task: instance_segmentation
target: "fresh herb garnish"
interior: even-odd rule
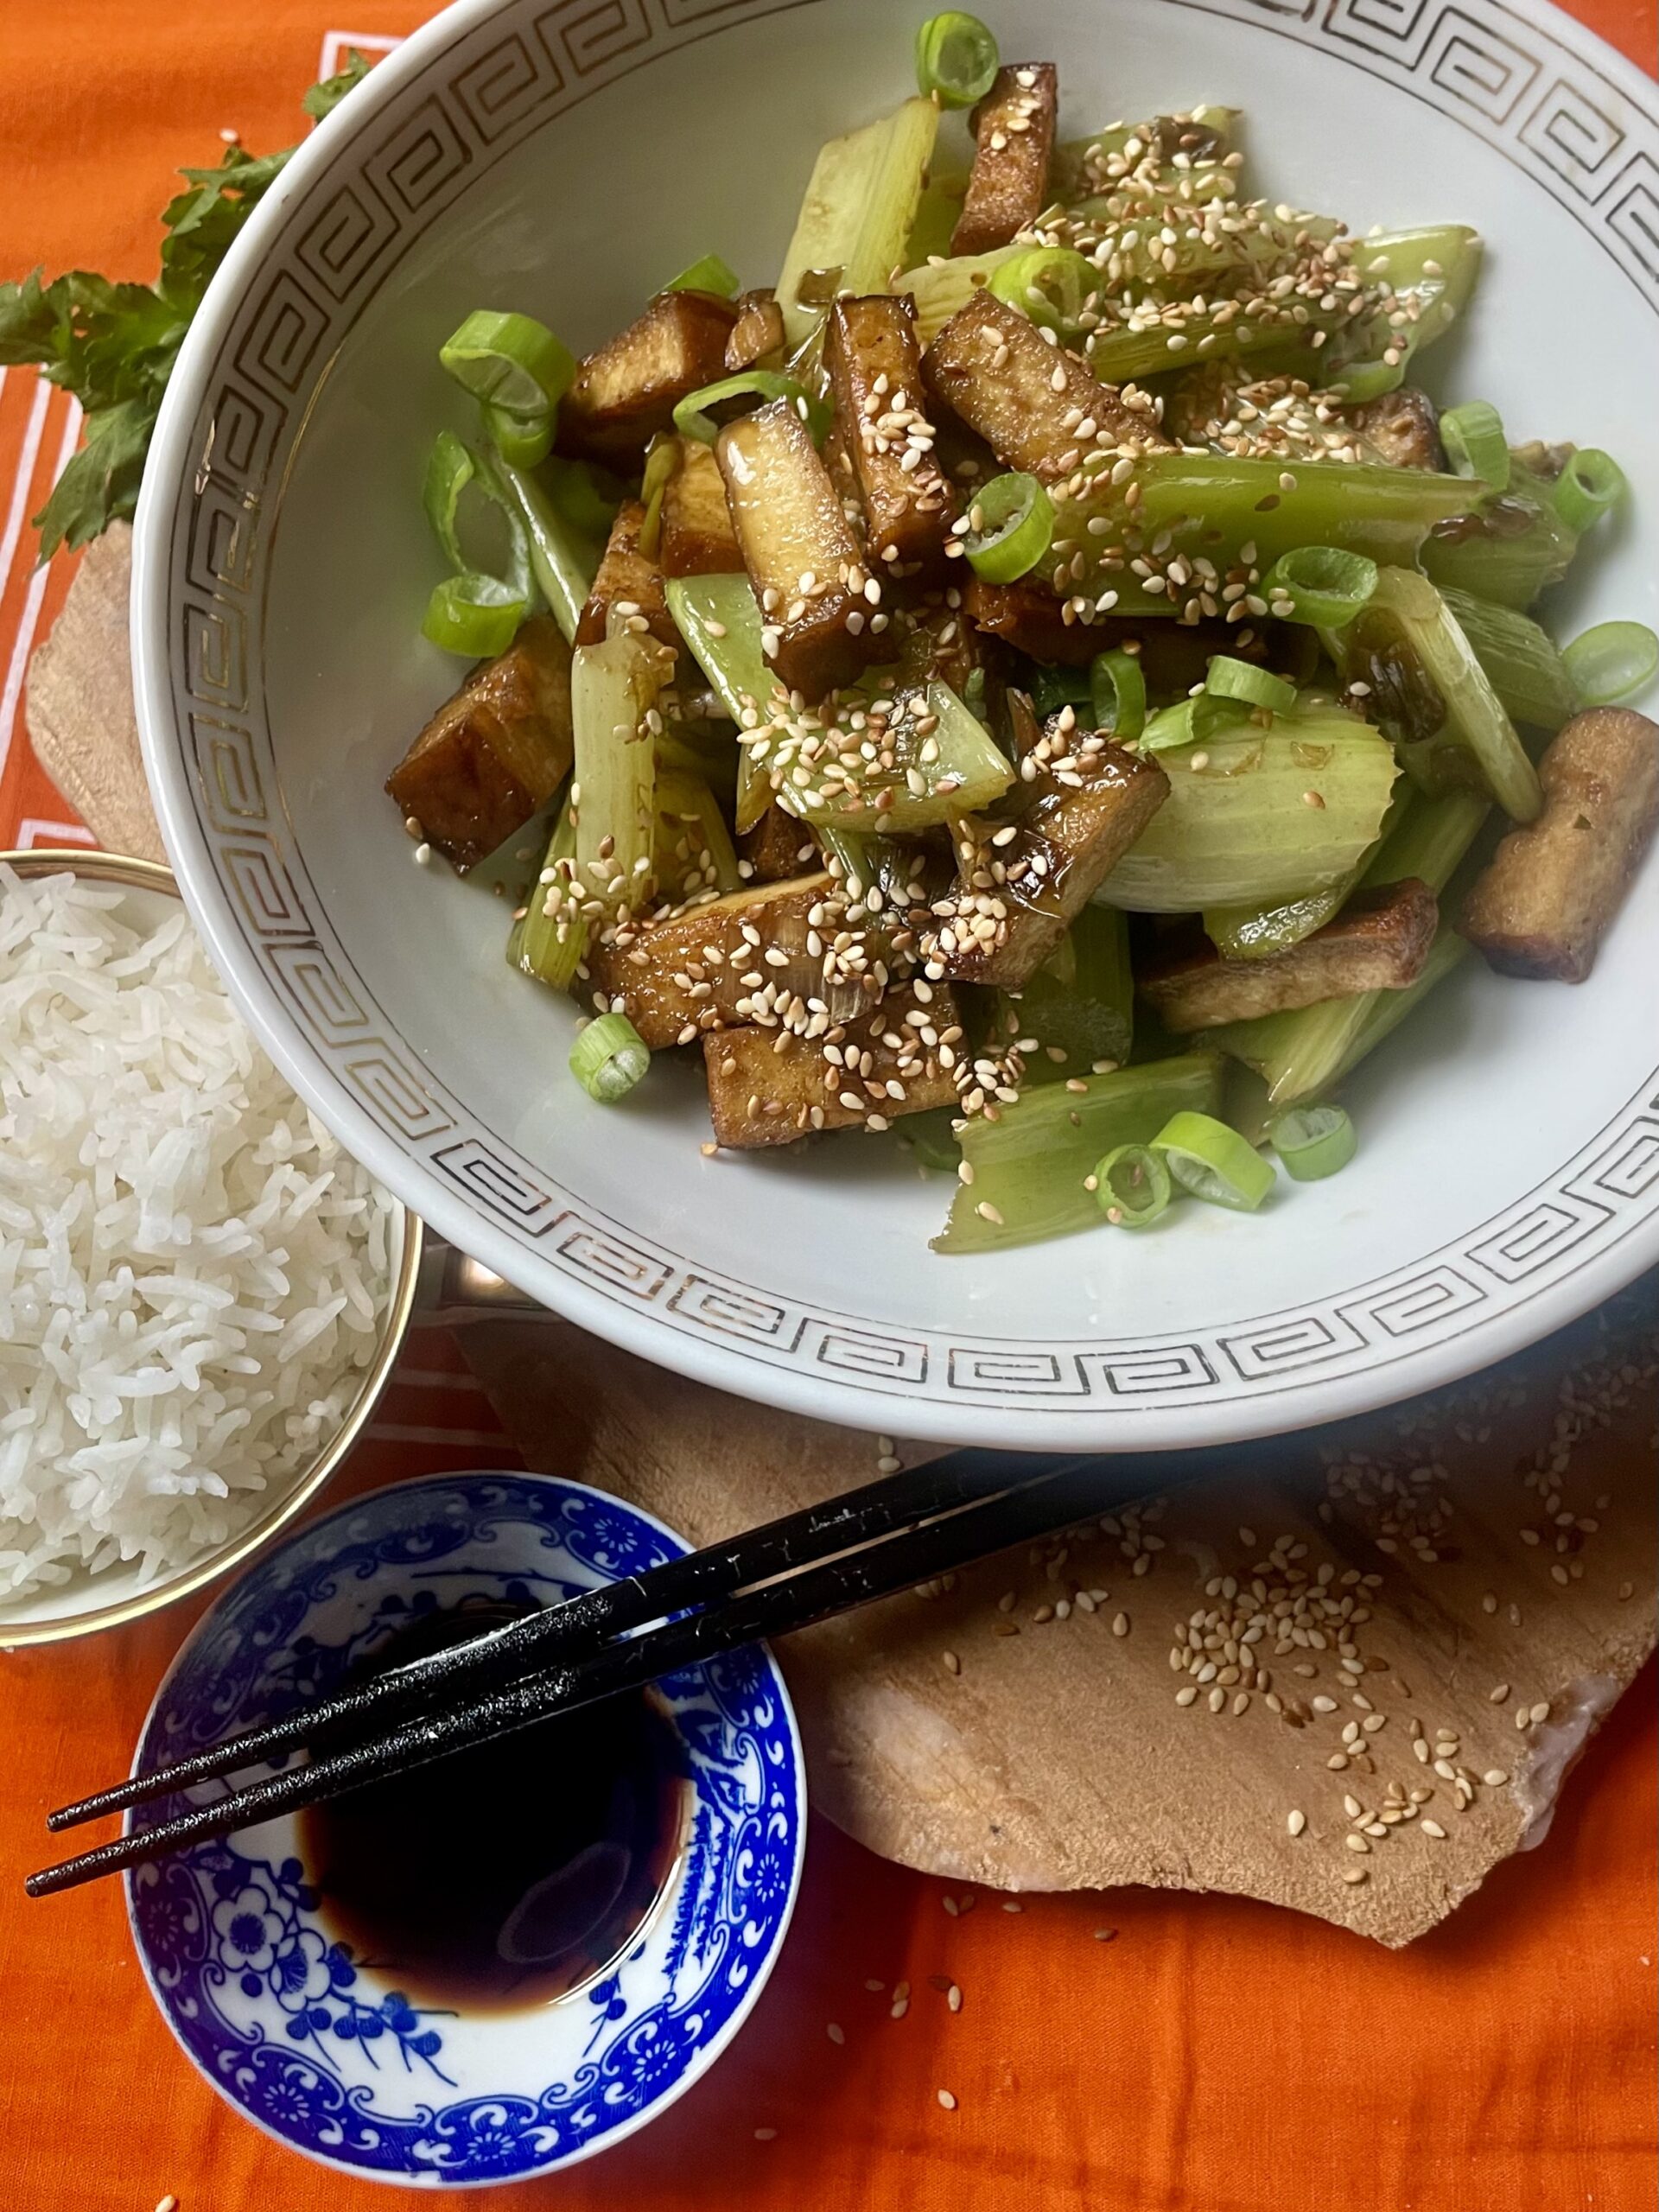
[[[154,285],[118,283],[87,271],[73,271],[44,283],[38,270],[20,283],[0,283],[0,365],[37,364],[48,379],[73,393],[85,412],[86,445],[71,459],[43,509],[35,517],[43,562],[61,546],[80,547],[136,510],[143,466],[164,390],[182,340],[210,282],[245,221],[290,157],[293,148],[257,157],[232,144],[217,168],[182,170],[187,187],[164,210],[161,271]],[[342,71],[308,91],[302,105],[314,121],[324,118],[368,72],[368,60],[353,48]]]

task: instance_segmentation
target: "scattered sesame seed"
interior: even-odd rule
[[[760,2127],[753,2130],[753,2139],[760,2143],[766,2143],[777,2139],[778,2130],[771,2127]]]
[[[1306,1815],[1300,1809],[1292,1809],[1287,1815],[1287,1823],[1288,1833],[1293,1838],[1299,1837],[1304,1833],[1306,1826]]]
[[[1431,1818],[1424,1817],[1419,1820],[1418,1825],[1422,1833],[1436,1840],[1446,1840],[1447,1833],[1441,1825]]]
[[[960,1658],[954,1651],[947,1649],[942,1653],[942,1661],[947,1671],[954,1676],[960,1675],[962,1669]]]
[[[839,2024],[833,2021],[828,2024],[826,2031],[829,2041],[838,2047],[844,2045],[846,2039],[844,2031]]]
[[[952,2093],[946,2089],[941,2088],[937,2093],[938,2102],[945,2111],[955,2111],[957,2107],[957,2100]]]

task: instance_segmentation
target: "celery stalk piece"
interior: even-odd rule
[[[1419,1005],[1423,998],[1469,956],[1473,948],[1448,922],[1443,921],[1421,973],[1412,984],[1401,990],[1366,995],[1374,1001],[1351,1034],[1346,1050],[1331,1080],[1333,1084],[1341,1081]]]
[[[1355,241],[1355,265],[1368,283],[1385,283],[1411,319],[1398,327],[1384,315],[1356,318],[1321,361],[1320,381],[1357,403],[1384,395],[1403,382],[1414,354],[1446,334],[1469,303],[1480,270],[1484,246],[1478,233],[1465,225],[1443,225],[1380,234]]]
[[[1484,794],[1454,791],[1434,798],[1408,788],[1403,790],[1400,808],[1382,842],[1358,880],[1367,887],[1377,887],[1414,877],[1440,894],[1469,850],[1491,809]]]
[[[577,624],[600,565],[601,551],[563,516],[533,473],[497,461],[500,479],[523,524],[527,537],[531,573],[567,642],[575,642]]]
[[[994,270],[1029,249],[1012,245],[993,249],[978,255],[953,257],[909,269],[895,280],[893,289],[897,294],[909,294],[914,304],[918,341],[925,349],[942,328],[983,286]]]
[[[1554,734],[1579,710],[1578,691],[1559,648],[1538,623],[1516,610],[1474,597],[1454,588],[1442,587],[1442,597],[1505,709],[1515,721]]]
[[[1278,715],[1268,730],[1244,721],[1235,730],[1159,754],[1171,782],[1168,797],[1096,894],[1102,901],[1133,911],[1179,913],[1241,905],[1268,906],[1341,882],[1376,842],[1398,771],[1391,747],[1382,736],[1340,709],[1325,704]]]
[[[1319,359],[1307,342],[1307,332],[1337,327],[1338,314],[1311,309],[1306,325],[1295,326],[1251,320],[1228,311],[1224,302],[1205,313],[1187,315],[1179,327],[1189,346],[1179,353],[1179,363],[1249,358],[1263,375],[1294,366],[1305,374]],[[1090,335],[1084,350],[1090,369],[1101,381],[1118,385],[1167,371],[1179,361],[1169,349],[1169,332],[1154,321],[1146,328],[1103,322]]]
[[[1033,1086],[1089,1075],[1097,1061],[1127,1062],[1134,1038],[1134,980],[1131,973],[1127,917],[1118,910],[1091,905],[1079,915],[1059,948],[1018,994],[997,991],[992,1006],[991,1029],[997,1047],[1029,1039],[1035,1049],[1026,1055],[1026,1084]]]
[[[1548,495],[1548,480],[1524,467],[1512,452],[1510,484],[1503,493],[1490,495],[1437,524],[1424,540],[1420,555],[1421,569],[1440,588],[1455,588],[1484,600],[1522,611],[1533,604],[1542,590],[1564,578],[1578,549],[1580,537],[1556,512]]]
[[[936,164],[932,164],[900,257],[906,268],[918,269],[932,258],[950,258],[951,237],[961,214],[968,179],[967,170],[944,172]],[[893,289],[900,290],[907,289],[901,283]]]
[[[575,828],[575,867],[582,892],[613,906],[639,908],[650,894],[655,825],[656,754],[647,717],[674,666],[674,656],[650,638],[623,631],[598,645],[577,648],[573,660],[571,693],[575,749],[573,816]]]
[[[661,766],[659,761],[654,781],[653,878],[659,891],[677,903],[712,890],[724,895],[741,888],[736,855],[721,811],[708,783],[700,774]]]
[[[1113,485],[1109,465],[1057,498],[1053,553],[1057,564],[1084,555],[1084,575],[1055,582],[1055,589],[1095,597],[1107,590],[1116,593],[1117,615],[1180,613],[1201,587],[1192,579],[1172,590],[1149,594],[1129,571],[1128,562],[1159,543],[1161,567],[1179,555],[1189,565],[1200,558],[1224,575],[1233,565],[1263,575],[1280,554],[1311,543],[1353,550],[1382,563],[1412,566],[1434,524],[1468,508],[1467,479],[1363,463],[1282,462],[1180,449],[1144,454],[1124,485]],[[1130,483],[1139,486],[1139,505],[1123,504]],[[1097,518],[1105,522],[1103,533],[1090,527]],[[1254,549],[1248,563],[1240,559],[1245,546]]]
[[[838,293],[860,295],[887,290],[891,272],[899,264],[917,213],[937,131],[939,111],[930,99],[913,98],[883,118],[824,144],[817,156],[776,288],[788,345],[793,353],[819,335],[832,298]]]
[[[687,646],[733,720],[741,723],[747,710],[765,712],[779,684],[762,652],[760,613],[746,574],[707,574],[669,580],[665,590],[671,613]],[[750,748],[739,746],[734,825],[740,835],[754,827],[772,801],[772,791],[764,765]]]
[[[1084,1090],[1051,1084],[1026,1093],[994,1122],[975,1116],[960,1132],[963,1161],[974,1178],[957,1190],[944,1230],[931,1242],[933,1249],[949,1255],[999,1250],[1103,1224],[1098,1200],[1084,1185],[1103,1154],[1122,1143],[1149,1143],[1175,1113],[1188,1110],[1218,1115],[1222,1099],[1222,1063],[1213,1053],[1188,1054],[1085,1079]]]
[[[1367,683],[1379,724],[1391,737],[1412,779],[1430,793],[1478,786],[1497,801],[1516,823],[1533,821],[1542,809],[1542,793],[1536,772],[1482,665],[1434,585],[1419,573],[1395,567],[1382,571],[1370,599],[1357,618],[1339,632],[1320,635],[1346,682]]]
[[[1272,905],[1249,904],[1206,908],[1202,915],[1204,930],[1223,958],[1236,960],[1262,959],[1287,950],[1327,924],[1338,912],[1357,880],[1360,870],[1357,866],[1333,883],[1319,890]]]
[[[550,917],[543,911],[548,888],[538,881],[531,887],[524,912],[516,918],[508,939],[507,957],[511,965],[548,987],[568,992],[573,989],[588,938],[588,921],[567,904],[563,918]],[[547,844],[542,870],[567,873],[575,856],[575,833],[567,794]]]

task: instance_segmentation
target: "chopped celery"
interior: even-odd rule
[[[938,127],[938,110],[931,100],[914,97],[888,116],[823,145],[817,156],[776,288],[791,352],[798,352],[817,336],[836,295],[883,292],[900,260],[917,213]]]
[[[1338,632],[1319,633],[1346,682],[1366,683],[1379,722],[1398,747],[1402,764],[1422,789],[1435,793],[1474,787],[1485,791],[1517,823],[1531,822],[1542,809],[1542,792],[1535,769],[1478,659],[1434,586],[1417,572],[1393,567],[1382,572],[1373,594],[1357,617]]]
[[[900,257],[907,269],[917,270],[927,262],[950,257],[951,238],[961,214],[967,181],[967,172],[943,173],[936,165],[931,170]],[[902,292],[909,288],[902,280],[893,289]]]
[[[1027,1092],[993,1122],[981,1116],[969,1120],[960,1134],[963,1163],[974,1178],[957,1190],[946,1226],[932,1249],[946,1254],[988,1252],[1101,1225],[1103,1217],[1095,1195],[1084,1186],[1103,1154],[1124,1143],[1148,1143],[1179,1111],[1219,1112],[1223,1063],[1211,1052],[1192,1053],[1085,1079],[1083,1090],[1052,1084]]]
[[[563,911],[550,916],[543,911],[549,887],[538,880],[531,887],[524,909],[516,918],[507,943],[507,961],[518,970],[552,988],[571,991],[586,946],[588,925],[562,893],[559,903]],[[567,795],[546,847],[541,874],[568,878],[575,855],[575,833]]]
[[[1449,923],[1443,922],[1423,969],[1414,982],[1402,989],[1367,995],[1373,1001],[1350,1034],[1346,1049],[1331,1079],[1334,1083],[1341,1080],[1411,1013],[1420,1001],[1471,953],[1472,947]]]
[[[1491,811],[1485,795],[1459,791],[1433,798],[1403,787],[1401,804],[1379,848],[1370,860],[1359,880],[1367,887],[1377,887],[1414,877],[1439,893],[1443,891]]]
[[[729,715],[741,724],[746,710],[764,709],[781,685],[762,653],[760,613],[747,575],[740,572],[699,575],[668,580],[665,596],[677,628]]]
[[[650,638],[622,631],[597,645],[577,648],[572,663],[571,698],[575,748],[573,804],[577,875],[583,893],[613,906],[639,906],[650,892],[655,825],[655,748],[646,719],[673,668],[673,656]]]
[[[1178,361],[1248,359],[1265,375],[1282,367],[1306,374],[1317,359],[1306,337],[1308,330],[1335,327],[1340,318],[1335,311],[1312,314],[1306,325],[1248,319],[1230,310],[1230,302],[1218,301],[1205,310],[1190,312],[1182,317],[1179,334],[1188,340]],[[1090,370],[1103,382],[1119,385],[1167,371],[1178,362],[1170,350],[1170,330],[1154,315],[1135,323],[1102,323],[1090,335],[1084,350]]]
[[[1084,908],[1058,950],[1017,994],[998,991],[992,1004],[991,1029],[997,1048],[1029,1039],[1034,1049],[1026,1055],[1027,1084],[1039,1084],[1086,1076],[1099,1061],[1126,1062],[1132,1048],[1134,988],[1126,915],[1115,909],[1096,906]]]
[[[654,792],[653,877],[660,893],[677,903],[712,889],[724,895],[741,887],[736,856],[722,813],[707,781],[701,775],[661,766],[660,740]]]
[[[1509,487],[1436,523],[1424,540],[1419,555],[1423,570],[1440,588],[1457,588],[1481,599],[1524,611],[1544,589],[1565,577],[1580,543],[1579,536],[1557,512],[1550,497],[1550,480],[1522,467],[1514,453]]]
[[[601,549],[567,519],[534,474],[499,461],[495,463],[502,483],[521,521],[527,537],[530,565],[534,579],[567,642],[574,643],[579,619],[600,564]]]
[[[1388,741],[1338,707],[1312,704],[1273,719],[1271,728],[1251,724],[1159,755],[1171,783],[1167,798],[1096,895],[1105,902],[1135,911],[1182,913],[1216,907],[1281,903],[1341,881],[1377,840],[1398,770]]]
[[[1579,693],[1560,651],[1540,625],[1516,610],[1474,597],[1454,588],[1442,587],[1442,597],[1506,710],[1516,721],[1554,734],[1579,710]]]
[[[1223,958],[1247,960],[1267,958],[1289,949],[1331,921],[1346,900],[1358,875],[1356,868],[1325,888],[1273,905],[1247,904],[1206,908],[1203,914],[1204,930]]]
[[[925,869],[925,855],[912,844],[885,835],[865,833],[828,823],[819,825],[815,833],[827,861],[833,861],[850,895],[861,898],[874,887],[881,890],[886,905],[894,912],[914,901],[907,894]]]
[[[914,304],[918,342],[925,348],[942,327],[985,286],[993,271],[1017,257],[1027,249],[1011,245],[991,249],[982,254],[946,257],[912,268],[896,278],[893,289],[901,295],[909,293]]]
[[[1113,485],[1109,469],[1087,479],[1068,497],[1058,498],[1054,555],[1074,563],[1069,587],[1092,597],[1114,591],[1117,615],[1181,612],[1185,602],[1198,607],[1205,569],[1171,591],[1149,594],[1130,575],[1128,562],[1157,544],[1163,566],[1179,555],[1189,566],[1201,560],[1224,574],[1235,565],[1264,573],[1282,552],[1313,543],[1359,552],[1379,563],[1412,565],[1433,524],[1467,507],[1468,482],[1459,477],[1360,463],[1278,461],[1179,449],[1144,454],[1124,485]],[[1138,505],[1124,504],[1130,485],[1139,486]],[[1075,575],[1075,556],[1085,562],[1082,578]],[[1253,549],[1249,563],[1240,562],[1245,546]]]
[[[1483,248],[1479,234],[1465,225],[1446,225],[1375,235],[1355,242],[1354,265],[1367,283],[1385,284],[1394,297],[1388,308],[1373,316],[1355,318],[1321,360],[1321,381],[1355,402],[1367,401],[1398,389],[1415,353],[1443,335],[1466,307],[1480,270]],[[1398,302],[1409,318],[1398,327],[1390,320]]]

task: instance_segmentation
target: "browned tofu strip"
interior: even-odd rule
[[[744,563],[762,611],[764,651],[784,683],[814,702],[834,687],[849,683],[882,652],[882,636],[869,626],[878,610],[866,600],[861,553],[832,480],[795,407],[787,399],[772,402],[723,428],[715,448]]]
[[[595,998],[628,1016],[652,1050],[689,1041],[702,1030],[737,1025],[753,1019],[752,998],[776,969],[764,957],[767,948],[778,950],[786,961],[805,960],[810,915],[837,898],[833,878],[819,874],[747,889],[702,905],[672,920],[638,927],[618,942],[592,945],[586,962]]]
[[[934,453],[934,430],[926,415],[913,303],[907,295],[840,299],[829,319],[826,349],[836,405],[866,520],[871,559],[898,574],[941,574],[947,533],[957,508]]]
[[[747,861],[752,881],[768,883],[798,878],[804,871],[816,869],[820,863],[817,846],[809,828],[775,804],[769,804],[756,823],[735,840],[741,866]]]
[[[1428,885],[1414,878],[1357,893],[1332,921],[1289,949],[1260,960],[1224,960],[1201,931],[1171,932],[1137,977],[1141,992],[1168,1030],[1183,1034],[1369,991],[1404,988],[1418,979],[1433,944],[1438,923],[1438,900]]]
[[[1415,387],[1403,386],[1378,398],[1343,410],[1347,420],[1366,438],[1387,466],[1437,471],[1446,467],[1446,458],[1439,431],[1439,414],[1426,393]]]
[[[1545,807],[1536,821],[1506,836],[1467,898],[1459,926],[1496,970],[1519,977],[1581,982],[1590,974],[1600,939],[1614,916],[1659,818],[1659,724],[1631,709],[1602,708],[1580,714],[1553,739],[1538,764]]]
[[[741,295],[736,301],[737,317],[726,342],[723,364],[727,375],[740,373],[752,368],[780,363],[786,334],[782,313],[771,289],[756,289]]]
[[[951,252],[957,256],[977,255],[1010,243],[1019,232],[1033,225],[1048,201],[1047,179],[1058,109],[1058,73],[1053,63],[1011,64],[1000,69],[988,93],[975,108],[971,120],[976,146],[963,209],[951,237]]]
[[[732,525],[723,481],[712,448],[698,440],[681,439],[680,465],[666,486],[662,510],[659,556],[664,574],[669,577],[741,571],[745,564]]]
[[[932,395],[988,442],[1004,464],[1054,484],[1070,476],[1090,448],[1171,449],[1171,444],[1150,414],[1127,405],[1116,388],[1101,383],[1077,357],[1048,342],[1028,317],[988,290],[981,290],[939,330],[923,358],[924,377]]]
[[[934,905],[929,969],[955,981],[1019,990],[1052,953],[1071,922],[1162,803],[1170,785],[1157,761],[1128,753],[1101,734],[1055,722],[1021,762],[1021,809],[1011,823],[983,821],[974,852],[960,860],[957,883],[948,899]]]
[[[963,585],[963,610],[969,624],[984,636],[1000,639],[1044,664],[1084,668],[1102,652],[1127,645],[1139,656],[1150,691],[1184,694],[1205,680],[1210,658],[1217,652],[1265,665],[1270,663],[1269,639],[1258,635],[1242,645],[1237,630],[1208,620],[1190,626],[1157,618],[1141,620],[1109,615],[1087,622],[1065,620],[1065,604],[1043,585],[1025,581],[1010,585],[992,584],[970,575]],[[1289,642],[1269,633],[1274,645]]]
[[[579,617],[575,642],[580,646],[604,642],[611,615],[638,631],[646,631],[669,646],[677,649],[680,640],[665,601],[664,570],[638,550],[645,510],[640,501],[628,500],[619,510],[594,584]]]
[[[733,303],[708,293],[671,290],[656,296],[641,316],[584,360],[558,408],[556,450],[563,455],[600,462],[626,474],[638,470],[651,437],[671,428],[674,406],[688,394],[723,377],[726,343],[738,313]]]
[[[703,1041],[710,1108],[716,1141],[731,1149],[760,1148],[786,1143],[804,1134],[857,1125],[880,1128],[899,1116],[953,1104],[957,1096],[954,1075],[939,1058],[939,1045],[954,1046],[962,1035],[954,1000],[944,987],[927,987],[925,1001],[907,986],[895,985],[874,1012],[829,1038],[810,1040],[768,1027],[737,1027]]]
[[[385,789],[423,837],[463,873],[504,843],[552,796],[571,768],[570,650],[551,616],[537,616],[524,623],[508,652],[479,668],[423,730],[386,782]]]

